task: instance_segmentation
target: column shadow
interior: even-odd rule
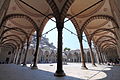
[[[85,80],[83,79],[82,79],[70,76],[60,77],[56,77],[55,78],[54,73],[51,72],[38,69],[36,70],[31,70],[31,68],[29,67],[21,67],[20,65],[10,64],[3,64],[5,65],[0,65],[0,80]]]

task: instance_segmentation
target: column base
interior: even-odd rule
[[[54,74],[54,76],[59,77],[64,77],[65,75],[64,71],[60,72],[55,71],[57,72]]]
[[[16,65],[20,65],[22,64],[18,64]]]
[[[17,65],[21,64],[19,63],[18,61]]]
[[[36,66],[32,66],[31,69],[34,70],[38,69],[38,67]]]
[[[102,64],[100,63],[96,63],[100,65]]]
[[[28,65],[24,64],[23,63],[23,67],[26,67]]]
[[[98,67],[94,64],[92,64],[93,67]]]
[[[102,65],[100,62],[99,65]]]
[[[104,65],[104,63],[100,63],[103,65]]]
[[[89,69],[85,66],[81,66],[81,69],[83,70],[87,70]]]

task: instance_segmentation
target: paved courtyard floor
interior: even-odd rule
[[[67,65],[63,65],[64,71],[66,74],[66,76],[64,77],[54,77],[54,73],[56,70],[56,63],[52,64],[38,64],[38,68],[40,69],[36,70],[31,70],[30,66],[28,63],[27,67],[23,67],[19,65],[11,64],[0,64],[0,80],[120,80],[120,66],[113,66],[101,65],[97,65],[97,67],[93,67],[90,63],[87,63],[88,70],[83,70],[79,67],[81,67],[81,63],[68,63]]]

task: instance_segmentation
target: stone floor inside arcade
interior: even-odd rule
[[[82,63],[68,63],[67,65],[63,65],[64,73],[65,71],[66,75],[65,77],[56,77],[55,78],[54,73],[56,70],[56,63],[51,63],[53,64],[38,64],[38,69],[36,70],[31,70],[30,65],[29,63],[27,66],[28,67],[22,67],[21,65],[11,64],[0,64],[0,80],[120,80],[120,73],[119,75],[120,68],[119,66],[115,66],[101,65],[97,65],[97,67],[94,67],[89,63],[86,64],[88,68],[88,70],[83,70],[80,68],[81,64]]]

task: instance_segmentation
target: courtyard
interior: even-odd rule
[[[30,65],[31,64],[27,64],[27,67],[22,67],[21,65],[11,64],[0,64],[0,80],[120,80],[120,73],[119,75],[120,68],[119,66],[115,66],[101,65],[97,65],[97,67],[93,67],[90,63],[87,63],[86,65],[88,68],[88,70],[83,70],[80,68],[81,64],[82,63],[67,63],[67,65],[63,65],[64,73],[65,71],[66,75],[65,77],[56,77],[55,78],[54,73],[56,70],[56,63],[47,64],[49,63],[45,64],[38,64],[38,69],[36,70],[31,70]]]

